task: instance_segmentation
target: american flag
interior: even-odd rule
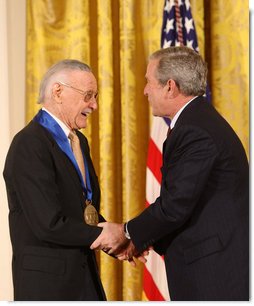
[[[199,52],[194,22],[192,17],[190,4],[189,0],[166,0],[164,5],[163,14],[163,21],[161,37],[161,47],[164,48],[172,46],[176,46],[185,45]],[[160,194],[161,175],[160,170],[162,163],[162,146],[166,136],[170,122],[169,118],[154,117],[152,129],[149,143],[146,180],[146,206],[152,204]],[[170,300],[170,296],[168,289],[165,267],[163,257],[159,255],[154,251],[150,251],[147,262],[144,268],[144,277],[143,288],[146,298],[151,301],[166,301]]]

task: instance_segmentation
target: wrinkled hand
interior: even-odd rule
[[[121,250],[125,248],[129,242],[129,240],[125,237],[123,224],[114,223],[108,222],[103,222],[98,224],[98,226],[103,228],[102,232],[92,244],[89,248],[97,250],[102,250],[109,254],[118,254]]]
[[[120,253],[115,256],[120,260],[128,260],[132,266],[136,267],[136,263],[133,257],[137,258],[140,262],[145,263],[147,262],[145,255],[146,257],[149,253],[148,249],[141,253],[138,253],[132,241],[130,241],[127,247]]]
[[[135,267],[136,263],[133,257],[137,258],[137,259],[143,263],[147,261],[144,256],[146,256],[149,254],[148,249],[142,253],[138,253],[132,241],[126,238],[124,232],[124,225],[122,224],[107,222],[103,222],[98,224],[98,226],[103,228],[102,232],[92,244],[89,249],[102,250],[109,255],[113,255],[120,260],[127,260],[131,265]]]

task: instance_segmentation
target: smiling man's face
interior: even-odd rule
[[[74,71],[70,71],[68,75],[68,80],[65,85],[60,83],[58,84],[61,88],[61,103],[57,106],[59,106],[59,113],[62,121],[71,129],[79,129],[87,127],[87,119],[88,115],[92,113],[98,107],[96,98],[97,96],[97,83],[95,78],[92,72],[89,72],[76,70]]]

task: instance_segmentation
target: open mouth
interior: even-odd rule
[[[91,115],[92,110],[90,109],[86,109],[82,111],[81,112],[82,116],[83,116],[87,117],[90,113]]]
[[[86,117],[90,114],[87,112],[81,112],[82,115]]]

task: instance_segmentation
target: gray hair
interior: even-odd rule
[[[77,60],[69,59],[65,59],[63,60],[58,62],[49,68],[47,72],[45,74],[41,82],[39,92],[38,102],[39,104],[44,102],[47,91],[49,86],[52,82],[52,81],[56,82],[59,75],[64,74],[68,71],[78,70],[82,71],[91,72],[91,68],[88,65]]]
[[[207,66],[200,55],[193,50],[187,47],[183,46],[177,47],[170,47],[158,50],[152,54],[149,58],[151,60],[158,60],[156,75],[157,79],[161,85],[165,85],[169,79],[173,79],[176,83],[181,93],[187,96],[197,96],[202,95],[206,92],[207,76]]]

